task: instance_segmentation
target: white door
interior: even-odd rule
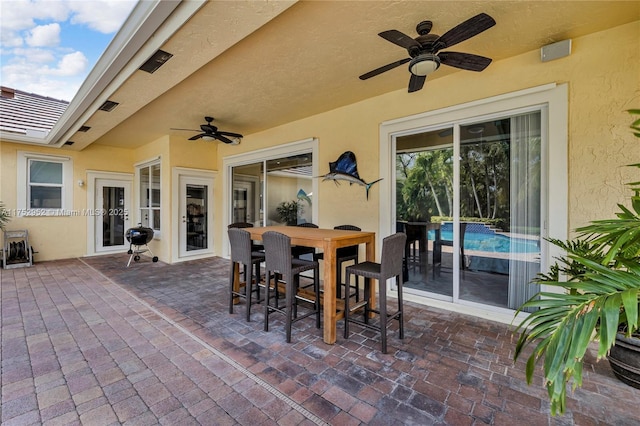
[[[211,204],[213,199],[212,194],[212,180],[206,178],[180,175],[179,180],[179,198],[180,202],[179,211],[180,224],[179,231],[179,257],[187,257],[213,252],[212,223],[212,211]]]
[[[95,209],[91,212],[95,217],[95,252],[119,251],[124,249],[129,246],[125,236],[125,231],[131,227],[129,217],[130,209],[131,181],[112,179],[96,179],[95,200]]]

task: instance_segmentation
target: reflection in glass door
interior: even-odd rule
[[[274,158],[250,164],[234,166],[231,171],[232,175],[232,205],[231,217],[233,222],[248,222],[256,226],[283,224],[293,225],[300,223],[313,221],[313,204],[312,153],[301,154]],[[290,215],[283,215],[283,205],[293,206],[290,210]]]
[[[190,256],[211,251],[210,218],[211,215],[209,209],[211,185],[210,180],[204,178],[184,176],[180,176],[180,209],[181,223],[179,240],[180,248],[180,256]]]
[[[396,228],[407,233],[408,242],[405,254],[405,288],[423,292],[436,299],[471,302],[514,310],[538,291],[538,285],[529,284],[540,270],[542,222],[541,147],[541,112],[534,112],[478,122],[398,137],[396,141]],[[455,189],[453,182],[460,182]]]
[[[129,226],[129,214],[127,202],[129,197],[130,189],[130,183],[125,181],[97,179],[96,184],[96,200],[95,205],[99,214],[95,214],[96,246],[96,251],[109,251],[122,249],[126,246],[125,233]]]
[[[238,166],[233,168],[232,183],[232,223],[243,222],[250,223],[256,226],[262,225],[262,209],[261,205],[262,193],[262,178],[263,164],[261,162]]]
[[[208,230],[207,217],[207,197],[205,185],[195,185],[187,184],[186,188],[187,200],[187,239],[186,250],[189,251],[207,249],[207,234]]]
[[[453,216],[453,130],[449,128],[400,137],[396,144],[396,172],[397,180],[396,203],[396,230],[407,233],[407,246],[405,252],[404,272],[405,288],[413,288],[430,293],[433,298],[449,300],[453,297],[453,265],[450,248],[443,239],[441,218]],[[453,242],[453,235],[450,233],[443,236]]]

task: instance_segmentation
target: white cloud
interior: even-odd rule
[[[70,2],[69,5],[73,11],[71,22],[75,24],[85,24],[90,28],[106,34],[116,32],[122,25],[137,1],[127,0],[96,0],[92,1],[82,1]]]
[[[51,49],[33,48],[19,48],[13,50],[12,53],[15,57],[9,62],[20,62],[29,63],[29,66],[37,67],[43,64],[45,64],[56,61],[56,57],[54,53]]]
[[[137,2],[132,0],[0,0],[0,52],[1,56],[0,83],[1,85],[60,99],[71,100],[93,66],[86,57],[92,57],[91,53],[101,52],[106,46],[86,47],[98,32],[108,34],[117,32]],[[81,35],[70,39],[66,28],[84,31]]]
[[[12,0],[10,1],[3,1],[2,14],[0,14],[0,24],[4,30],[17,31],[25,30],[33,28],[36,20],[45,21],[52,21],[63,22],[67,20],[69,16],[70,10],[68,2],[64,1],[38,0],[40,1],[20,0]]]
[[[25,40],[28,45],[34,47],[52,47],[57,46],[60,42],[60,34],[61,28],[58,23],[54,23],[50,24],[37,26],[29,31],[29,34]]]
[[[56,75],[63,76],[74,76],[82,74],[87,70],[89,63],[86,57],[83,53],[78,51],[78,52],[71,53],[63,56],[59,62],[57,67],[52,73]]]

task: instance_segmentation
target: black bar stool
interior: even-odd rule
[[[256,303],[260,303],[260,264],[265,261],[265,256],[263,252],[252,251],[252,243],[249,232],[240,228],[229,228],[228,234],[231,247],[231,264],[229,282],[230,292],[229,313],[233,314],[234,301],[238,297],[246,299],[246,321],[250,321],[250,310],[252,302],[252,294],[255,290],[257,296]],[[239,269],[242,265],[245,282],[244,293],[239,289],[234,291],[235,269],[236,265]],[[251,272],[255,267],[255,275],[253,278]]]
[[[344,337],[349,338],[349,322],[354,322],[371,329],[379,331],[381,335],[382,352],[387,354],[387,327],[390,320],[397,319],[399,323],[399,338],[404,339],[402,286],[403,258],[407,236],[404,232],[399,232],[384,238],[382,248],[381,263],[366,261],[346,268],[347,282],[350,282],[351,275],[361,276],[365,277],[364,299],[350,307],[348,292],[344,298],[345,307],[344,316],[345,320],[344,331]],[[395,277],[398,293],[398,311],[391,313],[387,312],[386,284],[388,279]],[[379,284],[379,301],[377,310],[369,304],[371,291],[375,291],[371,279],[377,280]],[[364,307],[364,319],[360,320],[350,316],[354,311]],[[371,312],[379,314],[379,325],[369,324],[369,317]]]
[[[263,233],[263,240],[265,251],[266,275],[265,273],[266,287],[264,325],[264,330],[268,332],[269,320],[269,315],[275,311],[285,315],[286,319],[285,326],[287,343],[291,342],[291,331],[292,323],[312,315],[316,315],[316,328],[320,328],[320,311],[319,265],[317,261],[310,261],[293,258],[291,252],[291,238],[274,230]],[[299,274],[309,270],[314,270],[313,286],[314,299],[298,293],[299,287]],[[297,315],[298,301],[305,301],[313,305],[313,309],[303,315]],[[285,307],[278,306],[279,295],[278,281],[283,281],[285,285]],[[270,304],[271,279],[273,275],[275,283],[272,287],[275,291],[274,304]]]

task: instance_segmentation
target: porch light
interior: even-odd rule
[[[423,54],[417,56],[410,61],[409,65],[409,69],[411,73],[417,76],[427,76],[431,73],[438,69],[440,65],[440,60],[436,55],[432,54]]]

